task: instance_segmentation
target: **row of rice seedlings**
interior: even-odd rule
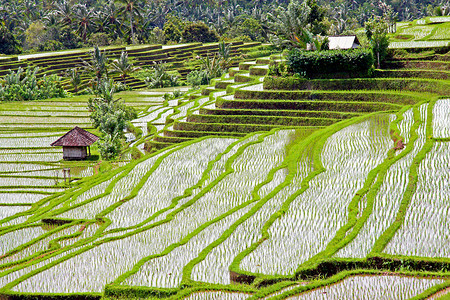
[[[414,158],[421,149],[425,143],[426,119],[426,109],[428,104],[420,106],[420,109],[422,122],[417,131],[419,136],[413,145],[409,145],[406,147],[413,147],[412,151],[402,158],[394,163],[388,170],[381,186],[374,200],[372,213],[369,217],[357,236],[351,242],[336,253],[337,257],[352,257],[363,258],[369,253],[376,241],[381,235],[392,223],[395,219],[401,202],[409,181],[409,171]]]
[[[46,131],[38,132],[32,132],[14,131],[11,131],[7,132],[0,132],[0,139],[7,138],[25,138],[46,137],[51,137],[49,136],[55,137],[59,137],[66,133],[67,132],[52,132],[50,133]],[[2,140],[0,140],[0,141],[4,141]]]
[[[40,239],[33,244],[14,254],[3,258],[0,255],[0,265],[17,261],[24,259],[36,253],[41,251],[45,251],[49,249],[49,243],[53,240],[63,236],[65,236],[76,233],[80,229],[76,226],[71,226],[71,227],[61,230],[45,238]],[[21,244],[24,244],[34,239],[47,232],[43,229],[42,232],[33,238],[31,239],[21,241]],[[43,228],[39,227],[34,227],[35,228]],[[13,250],[14,248],[9,249]]]
[[[188,102],[183,104],[177,107],[177,108],[179,111],[178,113],[174,114],[171,118],[175,120],[179,119],[186,116],[189,110],[195,106],[195,101],[190,101]]]
[[[144,123],[153,121],[158,118],[159,115],[170,109],[170,107],[164,106],[163,106],[155,109],[149,113],[144,116],[138,118],[133,120],[132,122],[135,123],[140,123],[144,122]]]
[[[0,173],[17,173],[35,171],[40,171],[51,170],[55,168],[55,166],[39,164],[35,164],[31,163],[30,164],[24,163],[16,164],[18,163],[0,163]]]
[[[47,232],[39,226],[33,227],[23,228],[4,234],[0,235],[0,257],[6,253],[20,246],[21,245],[39,237],[41,235]],[[3,215],[4,208],[8,209],[9,208],[16,208],[14,207],[1,207],[0,212],[0,216]]]
[[[351,125],[337,132],[328,138],[321,153],[321,159],[325,171],[321,173],[309,181],[309,188],[301,194],[291,203],[288,211],[274,222],[269,230],[271,238],[265,241],[257,248],[243,259],[241,263],[241,268],[247,271],[268,274],[291,274],[301,264],[324,249],[339,228],[345,224],[348,212],[347,208],[349,203],[357,191],[361,189],[368,174],[373,168],[383,161],[392,144],[389,134],[389,125],[391,117],[387,115],[380,115],[359,123]]]
[[[125,176],[124,176],[117,181],[111,193],[100,198],[89,202],[83,205],[67,211],[57,217],[75,219],[93,219],[98,214],[110,206],[126,197],[132,191],[142,178],[150,169],[154,162],[163,154],[160,154],[149,158],[138,164]],[[102,188],[92,187],[92,191],[97,195],[103,193],[108,185],[106,183],[102,183]],[[90,199],[89,193],[85,193],[85,195],[70,204],[77,204],[84,200]],[[135,217],[134,215],[129,217]]]
[[[0,162],[57,162],[63,159],[63,154],[61,150],[61,153],[36,153],[38,154],[30,153],[17,154],[5,155],[0,155]]]
[[[166,120],[166,118],[174,113],[174,109],[172,108],[170,108],[164,112],[156,119],[152,121],[152,123],[157,124],[165,124]]]
[[[297,172],[291,183],[282,189],[274,196],[257,212],[238,227],[225,241],[215,248],[207,255],[205,259],[195,266],[191,277],[193,280],[207,282],[223,284],[230,284],[229,272],[229,268],[234,258],[252,244],[261,238],[261,233],[262,227],[273,213],[277,212],[281,207],[285,200],[299,189],[302,181],[312,169],[311,158],[305,157],[299,161],[297,167]],[[284,180],[286,169],[281,169],[275,174],[273,182],[263,187],[271,186],[272,188],[265,191],[260,190],[261,197],[265,197],[277,186]],[[276,174],[282,174],[281,178]]]
[[[33,193],[1,193],[0,191],[0,204],[5,204],[26,203],[36,203],[46,197],[48,197],[49,196],[45,194]]]
[[[448,24],[443,24],[439,26],[438,27],[435,31],[434,34],[427,40],[445,40],[449,41],[450,39],[450,23],[446,23]]]
[[[41,110],[44,110],[51,109],[51,107],[70,107],[70,110],[74,110],[75,107],[78,110],[79,107],[85,109],[87,108],[87,100],[85,101],[64,101],[61,99],[57,101],[53,100],[49,101],[34,101],[29,103],[30,106],[35,107],[40,107]],[[23,105],[24,108],[29,107],[28,105]]]
[[[450,22],[450,16],[434,16],[429,18],[429,22],[433,23],[437,23]]]
[[[45,117],[15,116],[0,116],[0,123],[5,124],[11,123],[12,124],[44,124],[48,123],[69,124],[90,123],[92,119],[85,117],[70,118],[64,117]]]
[[[415,256],[430,257],[450,257],[450,249],[446,246],[450,244],[450,238],[448,222],[450,219],[450,175],[447,168],[450,164],[450,147],[449,143],[436,143],[433,148],[426,156],[419,166],[417,188],[409,206],[402,226],[395,234],[384,251],[389,254]]]
[[[211,243],[218,239],[234,222],[248,212],[251,207],[250,205],[236,212],[209,226],[193,237],[184,245],[176,248],[166,255],[154,258],[148,261],[140,267],[138,272],[132,275],[125,280],[123,284],[135,286],[149,286],[163,288],[173,288],[178,286],[181,282],[183,274],[183,269],[189,261],[197,257],[202,250]],[[210,272],[213,270],[207,270]]]
[[[61,253],[45,259],[41,261],[25,267],[19,267],[11,269],[7,269],[0,273],[0,288],[7,286],[10,283],[28,274],[29,273],[34,271],[47,265],[75,251],[79,250],[79,246],[78,248],[73,248]],[[70,280],[70,276],[65,278],[61,277],[57,280]]]
[[[217,299],[230,300],[241,300],[249,298],[251,295],[249,294],[237,292],[214,291],[213,291],[206,291],[202,292],[197,292],[190,295],[182,299],[191,300],[213,300]]]
[[[407,27],[402,30],[400,34],[413,35],[415,40],[421,39],[431,34],[431,33],[434,28],[434,26],[413,26],[411,27]]]
[[[450,138],[450,122],[449,118],[450,110],[450,99],[443,99],[437,101],[433,109],[433,138]]]
[[[378,276],[353,276],[345,279],[335,284],[316,289],[312,291],[306,292],[294,297],[290,297],[287,299],[326,299],[347,300],[359,299],[394,300],[399,300],[408,299],[415,296],[436,285],[445,282],[441,279],[436,279],[409,277],[388,275],[380,275]]]
[[[1,144],[0,147],[8,149],[9,148],[24,148],[35,147],[33,148],[42,147],[50,147],[50,144],[57,140],[58,138],[59,137],[51,136],[43,136],[39,137],[31,137],[23,138],[25,137],[4,138],[0,139]]]
[[[200,180],[209,162],[226,149],[236,139],[229,139],[216,138],[212,139],[205,139],[176,151],[165,158],[157,168],[150,176],[139,191],[137,195],[106,216],[114,222],[110,225],[110,229],[133,226],[143,221],[161,209],[170,206],[173,198],[183,195],[185,190],[194,185]]]
[[[424,48],[443,47],[448,46],[449,42],[450,41],[412,41],[408,42],[392,42],[389,44],[389,48],[395,49],[399,49],[399,48],[403,49],[420,48]]]
[[[21,154],[33,154],[60,153],[62,149],[52,148],[35,148],[31,149],[13,148],[0,148],[0,158],[4,155]]]
[[[52,179],[46,178],[42,178],[20,177],[0,177],[0,186],[4,187],[13,186],[18,187],[22,186],[31,187],[49,186],[49,187],[53,186],[57,186],[58,182],[59,182],[56,178]]]
[[[67,117],[71,118],[76,117],[89,117],[89,113],[86,109],[86,111],[71,110],[73,111],[40,111],[18,110],[12,111],[10,110],[0,110],[0,116],[19,116],[42,117]],[[1,121],[3,119],[1,118],[0,118]]]
[[[402,119],[398,124],[398,128],[400,132],[400,136],[404,137],[403,141],[405,145],[409,142],[411,134],[410,135],[410,130],[414,122],[414,120],[413,109],[410,109],[403,113],[403,117]]]
[[[44,129],[65,130],[66,132],[74,126],[78,126],[82,128],[92,128],[92,123],[90,122],[88,123],[68,123],[64,124],[58,123],[0,123],[0,130],[24,130],[24,128],[36,130],[37,129]]]

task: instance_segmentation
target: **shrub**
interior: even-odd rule
[[[92,46],[107,46],[111,44],[110,40],[107,34],[102,32],[98,32],[91,35],[88,41],[88,43]]]
[[[187,84],[195,88],[201,85],[206,85],[208,84],[210,79],[206,70],[193,70],[195,71],[191,71],[187,76]]]
[[[349,77],[365,77],[370,76],[373,68],[374,59],[371,51],[367,49],[343,50],[315,51],[302,51],[294,49],[289,52],[287,63],[290,72],[304,74],[311,78],[318,77],[322,74],[328,74],[345,73],[349,75]]]
[[[180,41],[182,36],[182,32],[184,28],[184,24],[182,20],[175,16],[169,15],[166,22],[163,27],[163,30],[166,42],[172,41],[174,42],[178,42]]]
[[[68,95],[61,86],[59,77],[55,75],[45,76],[38,79],[36,74],[40,68],[32,68],[28,67],[25,71],[20,67],[17,72],[12,71],[4,77],[4,81],[0,85],[0,100],[7,101],[15,101],[30,100],[45,99],[57,97],[65,97]]]
[[[43,43],[39,44],[37,48],[39,52],[40,51],[56,51],[65,49],[64,45],[60,42],[55,40],[48,40]]]
[[[178,81],[178,77],[174,75],[167,72],[167,68],[165,64],[155,64],[152,71],[150,71],[149,78],[148,76],[145,80],[146,84],[151,88],[160,88],[177,86],[179,85]]]
[[[216,32],[208,27],[205,23],[201,22],[195,22],[197,23],[192,23],[186,26],[183,31],[182,34],[183,41],[187,43],[198,42],[204,43],[217,42],[219,38]]]
[[[0,53],[9,55],[14,54],[18,54],[22,52],[22,48],[21,48],[20,44],[14,36],[9,30],[6,26],[4,26],[0,25]]]

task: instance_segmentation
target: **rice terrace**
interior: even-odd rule
[[[0,1],[0,90],[0,300],[208,299],[450,299],[450,5],[448,1],[360,1],[351,4],[346,1],[173,1],[103,0],[81,1]]]

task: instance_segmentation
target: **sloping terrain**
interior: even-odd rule
[[[7,178],[0,197],[0,294],[10,297],[61,296],[97,299],[103,296],[187,299],[372,299],[425,299],[445,293],[450,286],[448,170],[450,131],[450,103],[447,55],[434,55],[421,62],[407,58],[394,60],[373,79],[292,80],[267,76],[269,65],[283,59],[279,55],[242,63],[199,93],[189,93],[175,100],[164,100],[161,94],[149,91],[129,92],[120,94],[127,104],[138,107],[141,113],[133,123],[144,130],[143,138],[137,141],[137,147],[151,149],[153,153],[109,172],[78,180],[71,186],[55,186],[52,170],[64,167],[60,152],[46,147],[74,123],[90,127],[85,109],[86,97],[1,105],[2,178]],[[93,166],[86,163],[84,173],[95,174]]]

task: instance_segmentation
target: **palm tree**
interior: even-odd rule
[[[126,78],[129,74],[134,72],[140,69],[139,67],[134,67],[133,65],[128,58],[128,56],[127,52],[122,52],[120,57],[117,59],[112,63],[112,67],[113,71],[120,73],[120,76],[124,84],[125,86],[126,84]]]
[[[128,14],[130,26],[131,40],[132,38],[132,44],[135,44],[134,28],[134,17],[141,17],[138,4],[139,0],[115,0],[124,5],[120,10],[124,15]]]
[[[85,43],[87,40],[87,36],[91,29],[93,21],[94,11],[91,9],[89,9],[84,5],[79,4],[79,5],[74,6],[75,10],[76,29],[77,34],[82,38]]]
[[[276,15],[269,14],[269,24],[271,28],[271,33],[276,35],[280,44],[303,48],[306,48],[306,46],[309,41],[309,37],[307,27],[308,24],[307,20],[310,12],[310,9],[306,2],[301,3],[297,0],[295,0],[290,2],[287,9],[280,7],[278,9],[278,14]]]
[[[78,68],[72,68],[74,69],[69,69],[64,75],[68,77],[71,84],[74,89],[75,94],[77,94],[79,90],[79,88],[82,82],[81,75]]]
[[[67,25],[65,26],[72,24],[73,18],[74,17],[73,14],[72,7],[67,1],[63,1],[62,3],[56,5],[55,13],[58,15],[62,24],[63,25]]]
[[[108,59],[105,52],[100,51],[100,49],[96,45],[91,53],[91,56],[89,60],[85,62],[83,59],[83,63],[84,69],[88,72],[93,72],[95,76],[96,80],[96,87],[101,81],[101,80],[105,75],[106,79],[108,76],[108,72],[107,65]]]

